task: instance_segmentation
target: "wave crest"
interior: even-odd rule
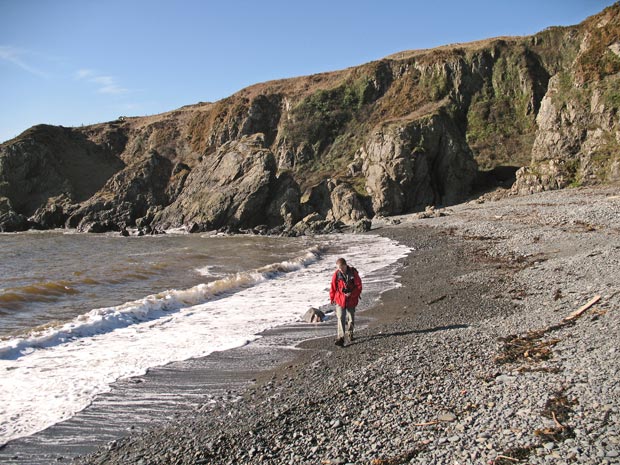
[[[87,337],[112,331],[135,324],[157,319],[180,309],[204,303],[215,298],[235,292],[278,277],[284,274],[304,268],[319,260],[323,252],[321,248],[317,247],[309,250],[303,255],[293,260],[272,264],[253,270],[230,275],[206,284],[200,284],[191,288],[182,290],[171,290],[152,295],[117,306],[94,309],[87,313],[79,316],[66,324],[47,325],[45,329],[31,333],[27,336],[0,341],[0,359],[16,359],[38,349],[50,347],[83,337]]]
[[[70,295],[79,293],[69,281],[48,281],[10,288],[5,289],[0,295],[0,305],[10,308],[19,306],[22,302],[41,302],[52,301],[63,295]]]

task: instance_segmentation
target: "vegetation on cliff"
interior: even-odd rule
[[[525,192],[620,179],[618,110],[620,106],[620,5],[615,5],[573,27],[552,27],[530,37],[507,37],[396,54],[377,61],[340,71],[254,85],[218,102],[193,104],[161,115],[131,118],[80,128],[35,127],[0,146],[0,229],[76,226],[83,230],[105,230],[139,226],[148,230],[175,224],[200,229],[226,225],[242,228],[258,226],[262,215],[239,214],[248,207],[236,197],[252,199],[251,210],[269,211],[269,227],[279,223],[288,227],[314,212],[324,221],[335,221],[345,196],[357,211],[341,221],[423,209],[430,204],[443,205],[466,199],[472,189],[499,179],[485,173],[513,172],[520,168],[513,192]],[[252,183],[242,183],[237,177],[261,171],[260,193],[251,191]],[[237,159],[225,150],[243,155],[244,169],[240,171],[217,163]],[[140,186],[155,186],[140,193]]]

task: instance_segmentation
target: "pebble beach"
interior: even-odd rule
[[[81,464],[451,464],[620,464],[620,282],[617,277],[620,263],[620,189],[614,187],[561,190],[522,197],[489,197],[437,211],[374,220],[372,233],[393,238],[414,250],[398,264],[401,287],[384,293],[378,304],[360,314],[370,322],[359,329],[354,340],[344,348],[336,347],[331,336],[302,341],[294,359],[259,374],[251,384],[208,399],[193,412],[157,428],[138,431],[74,461]]]

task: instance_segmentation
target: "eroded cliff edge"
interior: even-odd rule
[[[364,218],[423,210],[427,205],[450,205],[466,199],[474,191],[501,184],[515,194],[620,180],[620,125],[617,117],[620,104],[620,6],[616,4],[576,26],[550,28],[530,37],[510,37],[399,53],[378,61],[340,71],[254,85],[216,103],[200,103],[155,116],[124,118],[79,129],[39,125],[0,145],[0,231],[16,231],[34,228],[75,227],[83,231],[98,232],[136,228],[146,233],[180,226],[192,231],[223,229],[300,233],[329,230],[342,224],[364,226]]]

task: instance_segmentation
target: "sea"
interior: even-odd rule
[[[175,231],[156,236],[122,237],[112,234],[86,234],[65,230],[0,234],[0,448],[11,440],[27,437],[72,417],[87,407],[99,396],[110,391],[114,382],[146,374],[149,369],[180,361],[204,357],[214,352],[240,347],[260,337],[261,332],[288,324],[299,324],[305,312],[312,307],[326,309],[330,319],[328,289],[336,258],[343,257],[357,268],[365,284],[363,299],[374,299],[382,292],[398,286],[396,262],[408,254],[409,248],[390,239],[370,234],[360,235],[341,234],[295,238],[240,235],[191,234]]]

